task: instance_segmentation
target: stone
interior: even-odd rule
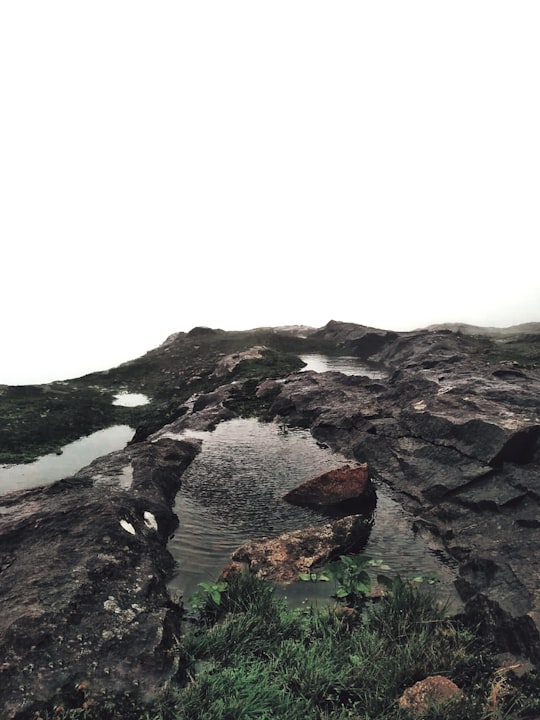
[[[231,374],[233,371],[241,362],[249,360],[257,360],[263,358],[263,353],[268,349],[264,346],[260,346],[256,345],[244,351],[231,354],[224,357],[217,363],[214,373],[217,377],[223,377]]]
[[[298,579],[300,574],[322,566],[331,559],[341,554],[360,551],[367,541],[373,524],[360,515],[353,515],[319,526],[314,526],[282,534],[274,538],[264,538],[245,543],[235,551],[232,557],[233,563],[242,564],[259,577],[279,583],[289,583]],[[227,573],[235,569],[234,565],[227,568]]]
[[[405,690],[398,701],[399,706],[404,709],[410,710],[415,716],[420,717],[425,716],[433,706],[440,706],[452,701],[458,700],[462,695],[461,691],[457,685],[446,677],[439,675],[430,676],[416,683],[411,687]]]
[[[354,467],[347,464],[339,468],[328,471],[305,482],[285,495],[284,499],[292,504],[319,507],[337,506],[344,503],[353,501],[358,505],[362,505],[368,513],[372,511],[375,503],[375,493],[369,477],[368,463],[362,463]]]

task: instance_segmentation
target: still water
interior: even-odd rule
[[[183,436],[203,438],[202,450],[184,474],[181,489],[177,496],[175,509],[181,524],[168,546],[177,563],[177,568],[169,587],[189,598],[199,582],[215,580],[235,549],[245,541],[327,522],[328,518],[316,511],[290,505],[281,499],[285,493],[308,478],[345,463],[345,458],[319,446],[308,431],[299,429],[283,431],[274,423],[265,424],[252,419],[239,419],[220,424],[213,432],[192,432]],[[437,558],[412,531],[412,519],[391,496],[385,487],[377,487],[378,502],[372,531],[364,552],[374,558],[382,560],[392,569],[385,574],[398,574],[408,579],[436,572],[441,576],[448,576],[448,568],[441,566]],[[301,583],[287,588],[288,597],[298,600],[300,596],[325,597],[330,591],[327,584]]]
[[[112,404],[117,406],[130,407],[135,407],[144,405],[149,404],[150,400],[147,396],[141,393],[132,393],[125,391],[127,392],[122,392],[115,396]]]
[[[366,364],[354,356],[347,356],[331,357],[314,353],[301,356],[301,358],[307,365],[301,371],[312,371],[321,373],[329,371],[340,372],[347,375],[362,375],[374,379],[384,379],[388,377],[387,371],[382,368]]]
[[[175,510],[180,520],[180,527],[168,546],[176,561],[176,570],[169,587],[189,598],[201,581],[215,579],[227,563],[235,549],[245,541],[327,522],[327,518],[317,511],[290,505],[282,500],[283,495],[308,478],[344,464],[346,459],[326,448],[320,447],[307,430],[295,429],[285,430],[272,423],[266,424],[253,420],[239,419],[220,424],[213,432],[191,432],[177,437],[200,437],[203,441],[202,450],[184,474],[181,489],[177,496]],[[388,488],[377,486],[378,499],[373,526],[365,551],[369,555],[390,565],[391,573],[407,578],[437,572],[441,580],[442,595],[452,596],[452,570],[437,558],[412,531],[412,519],[392,497]],[[63,447],[61,455],[45,455],[31,464],[0,466],[0,494],[50,483],[73,474],[96,458],[124,447],[133,435],[133,429],[124,424],[99,431]],[[384,379],[384,371],[367,365],[352,357],[330,358],[312,353],[301,358],[308,364],[304,369],[318,372],[337,371],[350,375],[365,375],[374,379]],[[330,592],[326,584],[300,583],[288,587],[286,591],[291,599],[327,597]],[[144,395],[119,394],[116,403],[140,404],[148,401]]]
[[[97,458],[101,456],[123,448],[133,435],[133,428],[126,425],[117,425],[96,432],[66,445],[62,448],[62,454],[49,454],[41,457],[32,463],[0,466],[0,495],[13,491],[31,488],[51,483],[71,475]]]

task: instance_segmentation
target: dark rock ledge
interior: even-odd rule
[[[479,357],[460,355],[455,348],[460,339],[449,337],[442,348],[430,343],[424,334],[402,346],[390,346],[392,362],[400,364],[387,383],[335,373],[300,373],[290,376],[285,383],[276,384],[272,412],[283,421],[309,427],[314,437],[359,463],[368,462],[374,482],[390,485],[406,508],[416,516],[416,528],[430,546],[458,565],[457,589],[468,610],[494,635],[501,649],[540,662],[540,374],[534,368],[516,374],[502,373]]]
[[[90,698],[139,691],[142,697],[166,684],[175,673],[175,650],[180,632],[181,608],[170,600],[165,581],[173,561],[165,546],[178,521],[171,508],[184,471],[200,449],[198,443],[165,439],[152,443],[141,443],[97,460],[74,476],[48,486],[0,497],[0,706],[2,718],[11,718],[61,696],[75,695],[77,683],[83,683]]]

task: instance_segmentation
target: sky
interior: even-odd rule
[[[502,327],[540,319],[540,42],[540,6],[536,0],[507,1],[359,0],[215,1],[23,0],[0,3],[0,384],[40,383],[113,367],[156,347],[172,333],[202,325],[229,330],[295,324],[321,326],[332,319],[395,330],[408,330],[443,321]]]

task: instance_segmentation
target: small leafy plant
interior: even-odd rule
[[[316,582],[317,581],[334,581],[336,587],[334,596],[337,600],[342,601],[351,606],[359,606],[363,604],[372,587],[372,580],[368,571],[368,567],[374,567],[380,570],[390,570],[389,566],[380,560],[375,560],[366,555],[346,556],[342,555],[339,559],[328,564],[319,572],[303,573],[299,576],[301,580]],[[383,576],[378,576],[378,581],[385,583],[390,582]]]
[[[439,582],[439,578],[436,572],[433,572],[426,575],[419,575],[413,578],[412,582],[420,584],[425,583],[429,585],[433,585]]]
[[[204,615],[211,615],[218,611],[221,604],[223,593],[227,590],[228,586],[227,582],[222,581],[216,582],[202,582],[198,583],[199,590],[194,593],[191,597],[190,603],[193,609]]]

